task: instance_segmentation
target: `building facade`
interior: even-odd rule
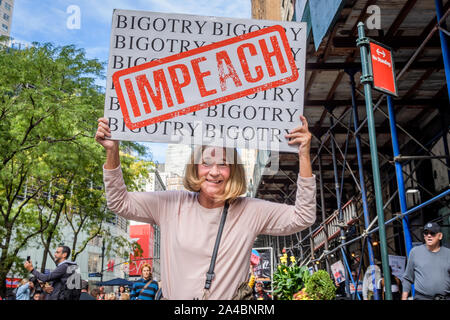
[[[14,1],[16,0],[0,0],[0,36],[10,36],[12,21],[13,12],[14,6]]]
[[[108,254],[104,253],[104,248],[108,246],[108,242],[100,237],[96,237],[89,241],[85,249],[77,256],[76,260],[82,280],[87,280],[92,288],[95,283],[101,280],[106,281],[116,278],[122,278],[127,277],[126,262],[123,258],[112,253]],[[29,244],[27,250],[23,250],[19,255],[24,261],[29,255],[35,268],[40,271],[43,259],[44,249],[39,241],[35,240]],[[128,221],[116,215],[113,220],[105,223],[106,227],[111,237],[121,237],[129,241],[129,229]],[[59,244],[67,246],[72,249],[73,237],[72,229],[67,225],[61,232],[63,236]],[[45,268],[45,273],[49,273],[57,267],[52,260],[54,254],[55,248],[51,248],[47,260]],[[78,235],[77,242],[77,248],[89,238],[85,232]],[[7,278],[17,278],[19,275],[10,274]]]

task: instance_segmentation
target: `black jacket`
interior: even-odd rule
[[[67,272],[67,268],[72,265],[76,265],[76,263],[71,261],[65,260],[57,266],[55,270],[48,274],[43,274],[36,270],[33,270],[32,273],[36,278],[44,282],[51,282],[53,289],[53,291],[48,298],[48,300],[61,300],[60,295],[64,292],[64,287],[68,278],[70,277],[72,273]]]

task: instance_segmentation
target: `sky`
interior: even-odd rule
[[[11,31],[11,37],[18,41],[27,43],[38,42],[42,43],[50,42],[56,45],[67,45],[72,44],[85,49],[87,58],[98,59],[107,65],[108,58],[112,15],[113,9],[126,9],[170,13],[189,14],[237,18],[251,18],[251,0],[38,0],[15,0]],[[161,163],[165,163],[165,151],[168,144],[156,143],[147,143],[149,148],[153,155],[153,160]],[[98,80],[96,84],[106,87],[106,80]]]

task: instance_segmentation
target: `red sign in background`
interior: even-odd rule
[[[134,257],[131,253],[130,257],[129,276],[141,276],[141,267],[145,264],[149,264],[153,270],[153,263],[154,235],[154,231],[153,226],[147,224],[145,225],[134,225],[130,226],[130,238],[137,240],[137,242],[141,247],[143,251],[141,256]],[[144,259],[148,257],[150,259]]]
[[[374,88],[383,92],[386,93],[397,96],[396,79],[395,81],[394,65],[392,57],[392,51],[388,48],[374,42],[370,42],[370,59],[372,63],[373,79],[373,84]]]

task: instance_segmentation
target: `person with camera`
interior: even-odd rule
[[[66,283],[69,277],[73,274],[76,263],[69,261],[68,258],[70,255],[70,248],[66,246],[59,246],[56,250],[54,255],[55,261],[57,268],[48,274],[43,274],[33,268],[31,261],[25,261],[24,267],[31,273],[39,280],[45,282],[51,282],[52,284],[53,290],[49,296],[48,295],[48,300],[67,300],[67,294],[68,288],[66,287]],[[81,292],[81,287],[79,288]]]

